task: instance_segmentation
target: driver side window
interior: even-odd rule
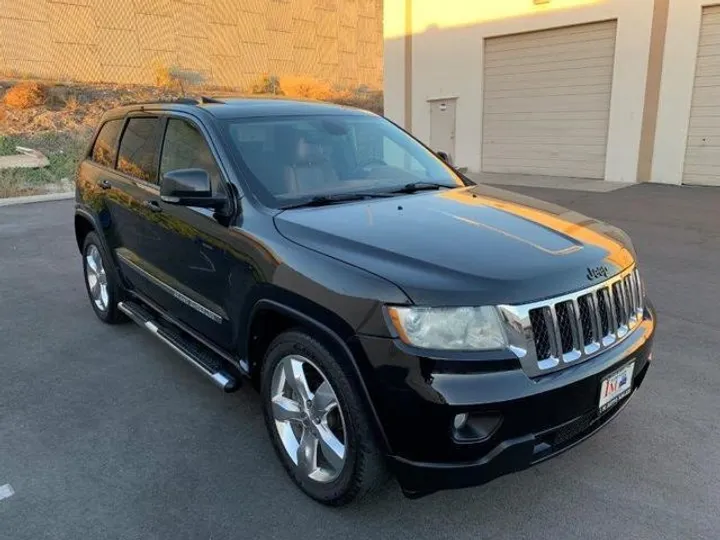
[[[203,135],[192,124],[180,119],[171,118],[168,122],[164,141],[160,167],[161,176],[167,172],[178,169],[197,168],[205,170],[209,175],[214,193],[221,193],[225,191],[222,185],[222,177],[213,155]]]

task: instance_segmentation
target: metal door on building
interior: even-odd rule
[[[720,60],[720,6],[706,7],[703,12],[689,125],[683,176],[683,184],[720,186]]]
[[[450,158],[453,163],[455,159],[455,143],[456,121],[456,98],[450,98],[446,99],[438,99],[430,100],[430,146],[432,150],[445,152]]]
[[[616,21],[602,22],[485,39],[484,55],[482,171],[512,173],[594,178],[604,179],[615,51]]]

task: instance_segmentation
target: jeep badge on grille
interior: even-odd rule
[[[586,276],[588,280],[593,280],[601,278],[608,278],[608,269],[605,265],[593,268],[588,268]]]

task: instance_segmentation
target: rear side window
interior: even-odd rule
[[[143,118],[130,118],[123,134],[119,150],[117,169],[126,174],[150,183],[157,183],[156,155],[160,134],[160,120],[156,118]]]
[[[92,150],[92,160],[101,165],[108,167],[114,167],[117,149],[117,144],[119,136],[123,123],[122,119],[107,121],[100,130]]]
[[[214,193],[223,191],[220,172],[213,155],[203,135],[194,126],[183,120],[177,119],[169,119],[167,126],[161,160],[161,175],[169,171],[180,169],[197,168],[205,170],[210,178]]]

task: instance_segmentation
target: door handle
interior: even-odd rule
[[[162,212],[162,209],[157,201],[144,200],[143,203],[144,206],[149,208],[151,211],[156,212]]]
[[[99,182],[100,189],[107,190],[111,188],[112,186],[111,182],[109,180],[105,179]]]

